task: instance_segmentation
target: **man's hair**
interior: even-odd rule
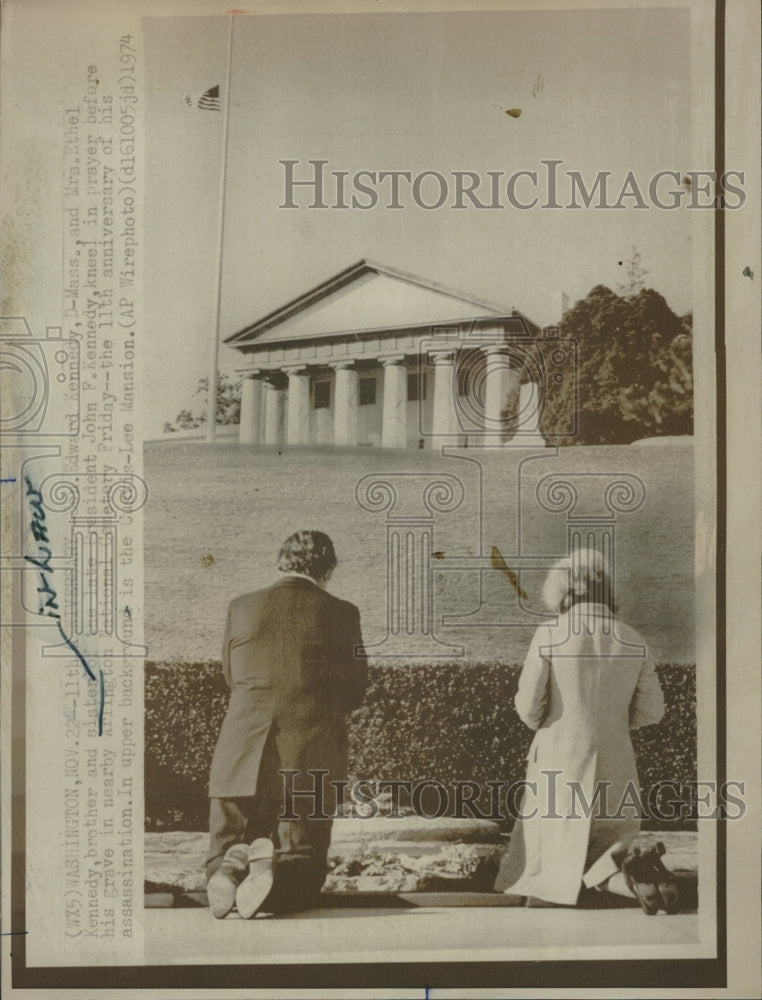
[[[573,551],[571,555],[560,560],[552,567],[544,584],[542,593],[543,601],[550,611],[563,613],[575,604],[583,602],[606,605],[612,612],[616,612],[610,568],[602,553],[593,548],[580,548]]]
[[[332,541],[329,536],[322,532],[314,530],[302,530],[294,533],[283,542],[279,553],[277,567],[282,573],[300,573],[318,580],[322,578],[338,564]]]

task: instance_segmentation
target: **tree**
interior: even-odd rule
[[[241,381],[233,379],[229,374],[219,372],[218,382],[216,425],[236,424],[240,423]],[[204,424],[207,418],[206,412],[209,380],[205,377],[199,380],[194,395],[196,402],[192,409],[182,409],[173,422],[165,422],[164,431],[169,432],[196,428]]]
[[[622,296],[628,298],[632,298],[641,292],[645,286],[645,279],[648,272],[642,265],[642,256],[633,244],[631,256],[626,263],[626,281],[620,282],[619,287],[619,291]]]
[[[605,286],[597,286],[564,316],[561,328],[562,336],[576,341],[578,357],[577,378],[579,397],[577,412],[577,433],[564,439],[562,443],[595,444],[627,443],[646,436],[692,434],[693,427],[692,337],[690,316],[677,317],[660,294],[652,289],[643,288],[626,296],[618,295]],[[558,392],[549,385],[540,430],[553,436],[555,428],[569,426],[577,402],[572,379],[567,379]]]

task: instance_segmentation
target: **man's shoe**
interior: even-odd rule
[[[259,838],[252,842],[248,850],[248,875],[238,886],[235,898],[236,905],[239,915],[244,919],[251,919],[258,911],[270,893],[273,883],[274,849],[272,841],[266,838]]]
[[[233,908],[236,902],[236,892],[239,885],[244,878],[249,864],[248,855],[249,847],[245,844],[235,844],[228,849],[219,867],[208,880],[207,889],[208,903],[214,917],[220,919],[224,918]]]

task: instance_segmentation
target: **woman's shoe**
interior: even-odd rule
[[[654,880],[655,871],[650,859],[642,855],[639,848],[634,848],[622,862],[622,872],[629,887],[638,900],[644,913],[651,915],[657,914],[662,902],[658,886]]]
[[[678,913],[680,906],[679,890],[677,878],[662,862],[662,856],[666,852],[663,842],[658,842],[642,855],[643,859],[647,860],[653,871],[653,879],[659,892],[662,907],[670,916]]]

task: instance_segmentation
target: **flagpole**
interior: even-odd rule
[[[217,402],[218,396],[217,386],[221,312],[222,272],[225,216],[225,202],[228,150],[231,76],[232,64],[233,26],[234,15],[230,14],[227,59],[227,75],[223,98],[223,134],[216,256],[217,266],[214,312],[214,333],[211,348],[210,359],[207,414],[206,443],[215,443]]]

